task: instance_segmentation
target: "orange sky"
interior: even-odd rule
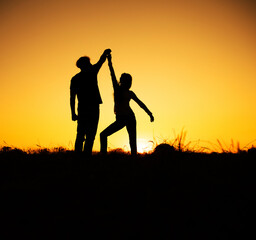
[[[8,145],[22,148],[52,147],[62,146],[72,148],[74,143],[76,131],[76,123],[71,121],[69,102],[69,86],[71,77],[79,71],[74,64],[80,56],[87,55],[91,57],[93,64],[97,61],[105,48],[111,48],[113,53],[113,62],[118,78],[124,71],[134,76],[132,89],[154,114],[156,122],[150,123],[148,115],[135,104],[131,104],[137,118],[139,148],[149,145],[148,141],[156,141],[160,143],[165,140],[171,141],[184,128],[187,132],[187,141],[199,141],[202,146],[206,145],[205,140],[215,144],[218,138],[229,146],[231,139],[238,141],[242,147],[256,139],[256,113],[255,109],[256,95],[256,51],[255,4],[251,1],[227,0],[197,1],[177,0],[140,1],[136,0],[125,1],[47,0],[13,0],[0,2],[0,22],[1,40],[0,79],[1,83],[0,94],[0,146]],[[98,78],[103,101],[100,120],[94,150],[99,150],[99,133],[114,120],[112,87],[108,68],[106,63],[100,71]],[[126,131],[122,130],[109,138],[109,148],[128,147],[128,137]]]

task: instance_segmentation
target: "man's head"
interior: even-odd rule
[[[76,65],[76,66],[82,70],[83,70],[91,66],[90,59],[90,58],[86,56],[82,56],[84,57],[81,57],[77,60]]]
[[[131,75],[127,73],[123,73],[120,78],[120,86],[127,90],[131,88],[132,82],[132,77]]]

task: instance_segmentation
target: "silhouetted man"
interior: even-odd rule
[[[106,49],[96,64],[92,65],[89,57],[82,57],[77,60],[76,65],[81,71],[77,74],[71,79],[70,92],[70,105],[71,109],[72,119],[74,121],[78,120],[77,129],[77,133],[75,145],[75,152],[82,152],[83,148],[83,143],[85,140],[84,147],[84,151],[87,155],[91,155],[94,141],[97,130],[99,118],[99,106],[102,102],[99,90],[98,85],[97,75],[102,65],[105,61],[107,56],[111,51],[110,49]],[[78,100],[78,115],[76,114],[75,107],[75,103],[76,95]]]

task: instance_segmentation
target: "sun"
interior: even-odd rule
[[[137,152],[140,153],[148,153],[152,151],[153,149],[153,142],[148,140],[148,139],[139,138],[137,141]]]

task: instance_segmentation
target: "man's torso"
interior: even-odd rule
[[[71,81],[71,87],[70,85],[71,90],[75,92],[77,94],[78,102],[78,112],[84,110],[82,109],[87,109],[94,106],[97,106],[102,103],[102,101],[99,90],[98,86],[97,75],[98,72],[92,66],[91,69],[90,69],[86,71],[82,71],[74,76]]]

